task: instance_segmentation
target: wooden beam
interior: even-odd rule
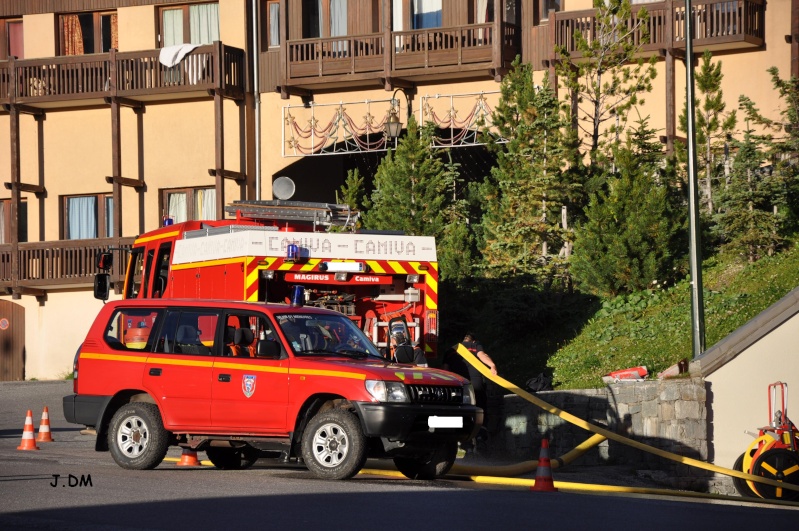
[[[230,170],[217,169],[209,168],[208,172],[210,176],[215,177],[218,175],[222,177],[222,178],[231,179],[238,182],[242,182],[246,180],[246,174],[241,172],[237,172]]]
[[[13,107],[18,113],[34,115],[35,116],[44,116],[45,113],[43,109],[38,108],[22,104],[3,104],[4,111],[10,112]]]
[[[46,190],[44,186],[25,183],[9,182],[5,182],[4,187],[9,190],[14,190],[15,188],[20,192],[34,193],[35,195],[45,194]]]
[[[104,97],[103,99],[105,103],[110,105],[115,102],[119,105],[131,108],[135,110],[144,110],[144,104],[143,102],[123,97],[115,96],[113,97]]]
[[[124,186],[132,187],[138,190],[143,188],[146,186],[145,182],[138,179],[126,178],[122,177],[106,176],[105,179],[107,183],[112,184],[118,184]]]

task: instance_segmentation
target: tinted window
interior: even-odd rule
[[[106,329],[104,338],[106,343],[115,350],[133,350],[149,352],[153,349],[154,338],[152,332],[159,324],[163,310],[157,309],[123,308],[117,310],[112,316]]]

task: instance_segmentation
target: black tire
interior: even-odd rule
[[[205,450],[208,458],[214,465],[217,468],[225,470],[237,470],[249,468],[256,462],[259,456],[259,450],[248,446],[240,448],[228,448],[210,447]]]
[[[350,478],[359,472],[366,460],[366,441],[361,429],[359,419],[352,413],[342,409],[333,409],[318,413],[313,417],[306,428],[302,438],[302,454],[306,467],[317,477],[323,479],[334,479],[338,480]]]
[[[786,483],[795,486],[799,486],[799,454],[786,448],[773,448],[763,452],[754,461],[752,465],[752,474]],[[760,483],[754,483],[757,494],[766,499],[777,499],[785,501],[791,501],[799,498],[799,491],[785,489]]]
[[[421,458],[404,457],[398,456],[394,458],[394,463],[397,468],[402,474],[411,479],[426,480],[432,480],[445,475],[451,468],[456,460],[458,447],[457,442],[452,442],[441,445],[433,451],[431,455]]]
[[[123,468],[137,470],[153,469],[163,461],[169,446],[169,432],[164,429],[161,415],[157,406],[153,404],[140,402],[133,402],[124,405],[116,411],[111,420],[108,435],[108,446],[113,458],[117,464]]]
[[[733,483],[739,494],[743,497],[750,497],[754,498],[758,496],[749,486],[746,480],[737,477],[733,477]],[[746,453],[742,453],[736,460],[733,466],[733,470],[750,473],[747,471],[743,471],[743,461]]]

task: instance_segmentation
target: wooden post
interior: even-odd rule
[[[20,270],[19,255],[18,221],[21,199],[18,185],[21,181],[20,174],[19,116],[19,112],[15,106],[16,94],[18,85],[16,77],[15,56],[9,58],[9,74],[11,90],[11,105],[9,111],[10,133],[10,174],[12,185],[11,189],[10,218],[9,229],[10,233],[11,255],[12,298],[19,299],[20,297],[16,291],[18,287]]]
[[[791,21],[790,25],[791,37],[791,48],[790,71],[791,77],[799,77],[799,0],[792,0],[791,7]]]
[[[384,90],[392,90],[389,81],[391,77],[391,73],[395,51],[395,47],[392,34],[393,30],[392,8],[392,4],[391,0],[382,0],[383,32],[384,45],[383,54],[383,66]]]
[[[121,167],[121,143],[120,120],[120,106],[116,99],[116,66],[115,49],[110,49],[110,83],[112,138],[111,140],[112,156],[112,177],[119,178],[122,176]],[[112,201],[114,210],[113,217],[113,231],[112,236],[117,238],[121,237],[122,231],[122,214],[121,185],[115,181],[112,185]],[[105,235],[97,235],[101,238]]]
[[[503,2],[502,0],[493,0],[494,8],[494,22],[492,48],[492,61],[495,73],[495,80],[498,80],[498,75],[503,65],[502,59],[503,35],[503,21],[504,17]]]
[[[549,57],[549,82],[554,92],[554,96],[558,98],[558,86],[557,75],[555,67],[556,55],[556,11],[552,9],[548,11],[549,39],[549,43],[548,47]]]
[[[214,52],[216,56],[215,67],[216,71],[217,86],[214,92],[215,128],[215,170],[216,212],[215,219],[220,220],[224,218],[224,206],[225,202],[224,193],[224,183],[223,172],[225,168],[224,149],[224,100],[221,82],[223,50],[221,41],[214,41]]]

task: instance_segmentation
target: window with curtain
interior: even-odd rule
[[[413,0],[411,4],[411,16],[413,29],[437,28],[442,26],[442,0]]]
[[[63,199],[64,218],[63,223],[65,239],[89,239],[109,237],[113,235],[113,202],[111,194],[96,194],[81,196],[68,196]]]
[[[163,47],[181,44],[193,44],[200,45],[209,44],[219,40],[219,14],[218,3],[205,3],[179,6],[170,6],[161,10],[161,28],[160,39]]]
[[[164,213],[172,219],[173,223],[178,223],[190,220],[212,220],[216,219],[216,192],[214,188],[186,188],[182,189],[174,189],[164,190],[162,200],[164,205]]]
[[[11,243],[11,199],[0,200],[0,244]],[[17,217],[17,222],[18,242],[28,242],[27,227],[27,202],[23,199],[20,203],[19,210]]]
[[[318,38],[344,36],[348,34],[347,11],[347,6],[348,0],[303,0],[303,38]]]
[[[262,34],[264,38],[263,43],[264,49],[272,47],[276,47],[280,45],[280,30],[279,32],[280,14],[279,10],[280,5],[278,0],[267,0],[262,6]]]
[[[23,33],[23,24],[21,20],[4,20],[2,25],[0,25],[0,39],[2,39],[2,43],[0,43],[0,60],[4,60],[13,56],[19,59],[24,59]]]
[[[106,53],[112,48],[118,48],[118,36],[117,17],[116,13],[107,13],[95,12],[93,13],[84,13],[61,15],[59,21],[61,48],[61,55],[80,55],[94,53]]]

